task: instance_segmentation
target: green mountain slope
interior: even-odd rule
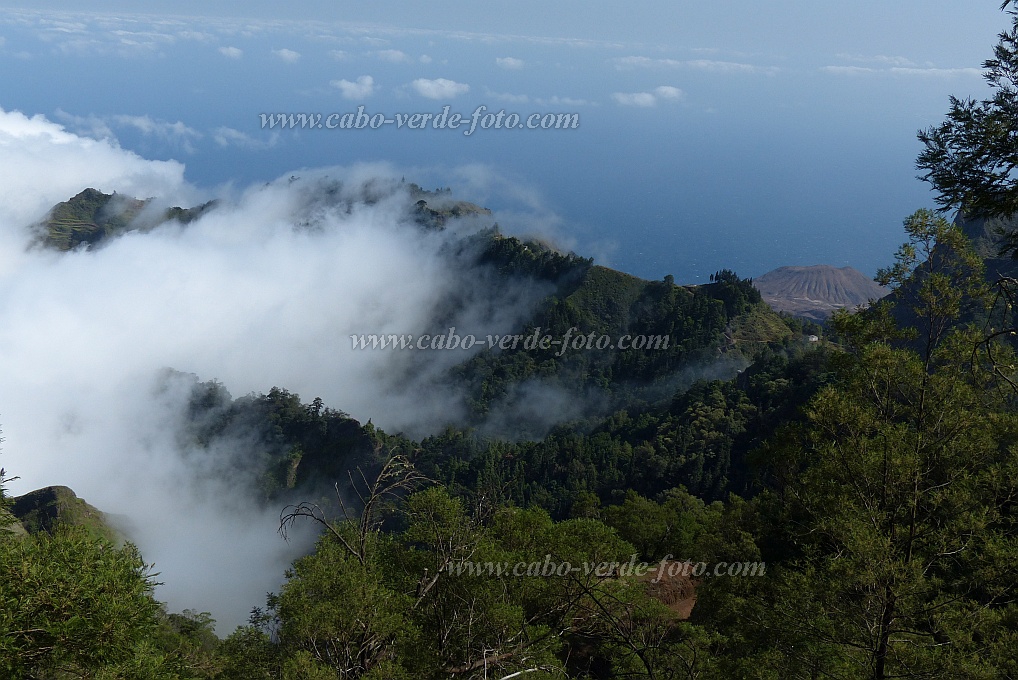
[[[62,486],[52,486],[43,488],[12,499],[9,508],[10,513],[17,519],[24,530],[31,534],[43,532],[52,533],[62,526],[82,527],[95,537],[102,538],[114,543],[119,541],[120,535],[109,523],[106,515],[76,495],[70,488]]]
[[[131,230],[151,228],[166,221],[175,220],[185,224],[193,220],[215,205],[214,201],[190,208],[171,207],[143,224],[137,220],[150,201],[126,197],[119,194],[106,194],[92,188],[87,188],[72,198],[53,207],[46,219],[33,227],[38,242],[45,247],[63,251],[72,250],[79,247],[93,248],[106,239]]]
[[[791,329],[766,305],[751,284],[726,271],[716,282],[701,286],[680,287],[671,281],[648,281],[574,257],[553,268],[557,291],[545,299],[529,322],[518,332],[525,337],[546,337],[551,342],[545,347],[487,348],[453,370],[456,382],[467,386],[471,410],[479,422],[492,411],[527,397],[519,388],[537,381],[543,386],[600,403],[599,411],[604,414],[633,403],[670,397],[689,370],[709,367],[723,360],[733,376],[739,364],[767,345],[782,343],[792,335]],[[511,238],[497,238],[485,253],[507,276],[531,274],[526,263],[549,256],[544,246]],[[544,434],[529,427],[524,417],[507,424],[515,437]]]

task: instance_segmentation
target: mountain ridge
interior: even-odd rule
[[[65,486],[47,486],[10,499],[9,505],[5,510],[17,523],[7,529],[18,535],[45,533],[53,533],[63,526],[82,527],[92,535],[115,544],[123,542],[122,536],[110,523],[108,515],[77,496],[73,490]]]

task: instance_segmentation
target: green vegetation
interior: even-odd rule
[[[14,500],[25,510],[24,520],[34,531],[0,531],[0,672],[9,679],[62,680],[66,678],[143,679],[211,678],[215,666],[211,652],[218,644],[208,614],[167,614],[153,596],[154,576],[132,543],[116,547],[96,511],[63,487],[53,487]],[[4,484],[11,479],[0,468],[0,520],[16,522]]]

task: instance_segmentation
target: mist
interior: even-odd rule
[[[75,136],[45,118],[0,110],[0,420],[6,440],[0,463],[20,479],[9,486],[14,496],[42,486],[67,485],[89,502],[115,517],[159,573],[157,595],[173,612],[188,608],[212,612],[221,635],[246,620],[251,607],[263,605],[266,591],[277,590],[289,561],[310,548],[311,531],[284,542],[277,532],[279,508],[265,509],[243,491],[247,481],[223,473],[246,454],[243,439],[206,450],[188,449],[178,436],[189,391],[185,382],[165,382],[166,368],[221,382],[235,395],[285,388],[391,430],[419,434],[462,417],[462,398],[438,379],[447,368],[470,355],[462,351],[416,353],[352,349],[351,334],[439,333],[454,325],[460,334],[504,333],[516,326],[548,291],[535,285],[501,286],[488,272],[465,265],[464,238],[477,224],[450,225],[446,230],[424,230],[406,219],[409,198],[393,168],[381,164],[299,171],[263,185],[206,192],[186,183],[180,162],[146,160],[108,140]],[[223,201],[186,227],[172,221],[145,232],[130,232],[94,249],[58,253],[33,246],[30,226],[44,218],[49,208],[88,187],[188,208],[220,195]]]

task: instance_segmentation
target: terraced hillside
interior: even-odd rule
[[[130,230],[150,228],[173,219],[187,224],[215,205],[215,201],[191,208],[172,207],[143,221],[138,218],[150,202],[117,194],[106,194],[93,188],[86,188],[74,197],[53,207],[46,219],[34,227],[38,242],[43,246],[63,251],[73,250],[79,247],[93,248],[105,239]]]

